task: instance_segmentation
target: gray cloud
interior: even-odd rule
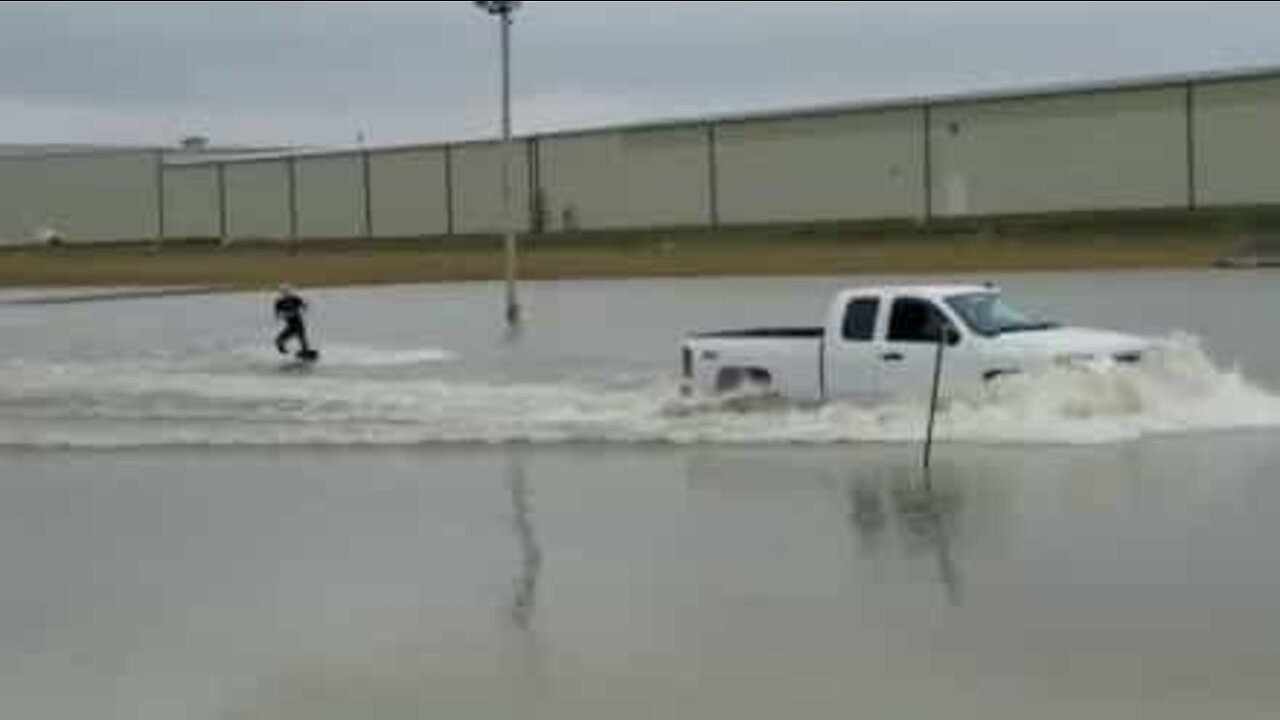
[[[1280,26],[1280,7],[1265,3],[711,2],[534,2],[520,13],[516,30],[517,126],[526,131],[665,117],[1033,84],[1280,63],[1273,28]],[[466,2],[95,2],[6,2],[0,8],[0,101],[0,141],[170,142],[183,132],[203,132],[223,142],[345,143],[363,130],[376,142],[403,142],[474,136],[493,132],[496,106],[496,26]]]

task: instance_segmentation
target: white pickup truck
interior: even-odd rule
[[[683,391],[687,394],[715,395],[764,392],[807,404],[835,399],[866,402],[927,397],[930,393],[939,340],[945,340],[942,382],[946,393],[977,386],[1006,374],[1035,370],[1056,364],[1138,363],[1153,346],[1151,340],[1107,331],[1068,327],[1031,319],[1004,301],[1000,289],[992,285],[911,286],[854,289],[840,292],[831,303],[824,327],[774,328],[695,334],[684,339],[682,350]]]

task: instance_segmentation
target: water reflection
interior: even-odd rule
[[[458,553],[465,563],[487,568],[472,584],[461,607],[439,597],[451,595],[449,583],[467,582],[464,569],[451,565],[435,565],[449,569],[445,574],[425,574],[422,579],[433,587],[424,596],[399,609],[390,604],[371,613],[362,608],[340,605],[328,610],[348,618],[350,630],[322,632],[322,651],[303,652],[295,641],[279,645],[280,656],[257,670],[258,676],[226,701],[226,709],[216,716],[230,720],[313,720],[321,718],[522,717],[550,717],[543,709],[549,694],[548,661],[536,616],[543,551],[536,532],[534,513],[536,474],[531,468],[534,452],[511,448],[486,465],[484,479],[492,481],[484,494],[483,517],[501,517],[504,526],[486,526],[485,535],[470,535],[474,543]],[[325,586],[357,582],[336,570],[319,581]],[[499,611],[476,614],[471,610],[487,605]]]
[[[1067,545],[1073,554],[1109,561],[1096,565],[1108,580],[1124,581],[1124,574],[1113,570],[1112,549],[1122,544],[1130,553],[1147,551],[1135,542],[1152,536],[1182,538],[1205,524],[1205,519],[1226,512],[1243,512],[1239,483],[1274,473],[1274,453],[1265,434],[1238,434],[1197,440],[1182,438],[1103,447],[971,448],[948,447],[927,477],[911,449],[887,447],[772,449],[704,449],[690,452],[686,481],[701,526],[743,531],[747,542],[769,552],[785,543],[796,548],[796,558],[810,558],[809,572],[825,561],[838,560],[859,592],[921,592],[915,584],[905,588],[895,579],[927,571],[942,601],[954,607],[972,603],[983,592],[973,577],[979,568],[999,567],[1038,552],[1054,560]],[[1019,574],[1035,575],[1038,588],[1061,580],[1043,573],[1043,564],[1019,565]],[[828,553],[851,544],[854,557],[832,558]],[[813,576],[796,570],[794,583],[810,582]],[[841,523],[832,537],[827,520]]]
[[[537,715],[537,710],[545,694],[546,679],[543,672],[542,652],[539,638],[534,625],[542,560],[542,550],[535,532],[532,505],[532,489],[529,483],[527,465],[529,457],[525,451],[514,450],[507,453],[507,483],[510,496],[514,534],[518,544],[518,563],[513,585],[509,616],[515,633],[502,633],[507,648],[513,707],[520,709],[520,714]]]
[[[961,495],[957,486],[939,490],[930,472],[919,476],[901,469],[895,477],[879,478],[874,475],[861,475],[849,481],[850,520],[858,537],[872,554],[882,546],[881,537],[896,530],[907,556],[932,555],[936,561],[938,579],[944,588],[948,603],[955,608],[961,601],[960,574],[952,554],[952,538],[960,515]]]
[[[952,544],[962,507],[960,485],[947,482],[946,473],[935,470],[930,473],[900,467],[857,472],[847,481],[848,519],[861,548],[866,556],[874,557],[884,550],[887,537],[898,544],[898,549],[908,557],[918,557],[927,553],[935,559],[937,576],[945,591],[946,599],[951,606],[959,606],[961,599],[961,582],[959,570],[953,556]]]
[[[81,556],[127,583],[137,567],[178,580],[159,598],[140,591],[137,617],[107,613],[121,628],[101,651],[125,656],[135,635],[151,637],[150,655],[138,656],[133,702],[149,694],[200,702],[209,692],[175,685],[206,672],[222,683],[214,716],[237,720],[370,717],[599,717],[601,707],[614,707],[613,717],[776,718],[788,697],[814,698],[820,715],[869,705],[875,715],[926,717],[955,708],[957,678],[979,688],[958,715],[973,718],[1012,687],[995,677],[1044,688],[1049,700],[1113,693],[1119,681],[1140,689],[1153,672],[1229,684],[1232,656],[1273,657],[1276,635],[1257,633],[1280,595],[1266,568],[1274,542],[1266,511],[1276,506],[1274,438],[1261,435],[1100,448],[948,449],[927,478],[910,449],[867,447],[609,449],[512,447],[480,451],[258,456],[209,455],[202,481],[176,485],[152,469],[152,484],[93,495],[94,531],[148,550],[122,559],[86,543]],[[68,490],[31,471],[16,473],[2,506],[51,522],[67,513]],[[1203,606],[1224,599],[1236,608],[1233,632],[1196,659],[1210,633],[1177,633],[1203,624]],[[147,468],[131,456],[84,459],[85,488]],[[58,667],[46,679],[59,693],[97,693]],[[139,518],[164,514],[160,544],[132,531]],[[71,629],[59,641],[97,652],[99,638]],[[281,476],[272,482],[230,483],[223,476],[261,474],[268,468]],[[208,558],[208,578],[180,575],[192,557]],[[19,588],[44,581],[43,556],[34,560]],[[1259,699],[1271,686],[1250,676],[1239,687]],[[76,591],[82,615],[96,618],[93,593]],[[1096,669],[1098,656],[1152,661]],[[1053,717],[1086,717],[1099,708],[1086,704]],[[180,554],[150,554],[150,547],[180,544]],[[202,610],[212,587],[220,607]],[[557,564],[543,575],[544,553]]]
[[[531,491],[528,485],[524,454],[510,453],[507,459],[508,466],[507,475],[515,534],[519,544],[519,569],[515,580],[511,611],[511,619],[518,628],[526,629],[530,627],[536,608],[537,590],[542,554],[534,529],[530,500]]]
[[[939,462],[928,475],[902,452],[860,449],[854,458],[846,451],[770,452],[728,449],[720,451],[697,451],[690,456],[686,481],[698,515],[713,515],[728,509],[741,519],[767,524],[797,522],[809,525],[828,511],[836,511],[829,518],[840,521],[840,530],[852,532],[859,566],[869,566],[881,560],[900,567],[919,566],[922,559],[930,560],[930,574],[941,585],[945,601],[954,608],[962,603],[962,573],[954,553],[963,514],[973,512],[966,500],[976,488],[972,466]],[[801,546],[816,536],[811,532],[792,538]],[[805,551],[816,560],[821,549],[809,547]],[[976,498],[987,504],[998,502],[995,497]],[[812,502],[824,504],[815,517]],[[996,529],[983,526],[984,533]]]

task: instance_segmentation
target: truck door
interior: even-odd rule
[[[893,398],[927,398],[930,394],[936,357],[938,334],[949,329],[955,330],[955,326],[932,301],[916,297],[905,296],[892,299],[884,342],[879,345],[877,359],[879,389],[883,395]],[[959,343],[959,335],[957,330],[954,339]]]
[[[877,376],[878,376],[877,330],[882,302],[878,296],[854,297],[845,304],[842,316],[833,320],[833,324],[828,328],[823,361],[823,371],[827,398],[867,402],[876,400],[879,392]]]

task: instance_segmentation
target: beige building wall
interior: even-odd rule
[[[430,148],[375,152],[371,156],[371,182],[373,234],[378,237],[402,237],[443,236],[449,233],[449,202],[447,152],[444,148]]]
[[[221,231],[218,179],[218,169],[216,165],[168,166],[164,171],[165,238],[170,239],[220,239]]]
[[[1198,204],[1204,206],[1223,206],[1280,203],[1280,78],[1204,84],[1194,90],[1195,165]]]
[[[503,159],[506,148],[500,143],[477,143],[453,146],[453,204],[454,230],[456,234],[483,234],[500,233],[508,227],[503,201]],[[528,141],[514,142],[511,152],[512,225],[520,232],[526,232],[531,226],[532,215],[530,203],[529,146]]]
[[[289,162],[284,160],[229,163],[225,167],[227,233],[229,239],[270,240],[282,240],[291,238]]]
[[[648,129],[547,137],[538,142],[542,205],[547,229],[554,231],[708,225],[712,220],[710,134],[706,126]]]
[[[357,238],[366,236],[366,195],[364,187],[364,160],[361,152],[341,155],[297,158],[296,163],[298,227],[298,236],[303,239]]]
[[[934,214],[948,216],[1185,207],[1189,201],[1186,106],[1185,92],[1179,88],[1133,91],[1112,91],[1061,96],[941,105],[931,111],[932,194]]]
[[[926,210],[924,167],[924,113],[922,108],[841,115],[739,122],[719,127],[716,132],[720,219],[727,224],[822,221],[924,217]]]

